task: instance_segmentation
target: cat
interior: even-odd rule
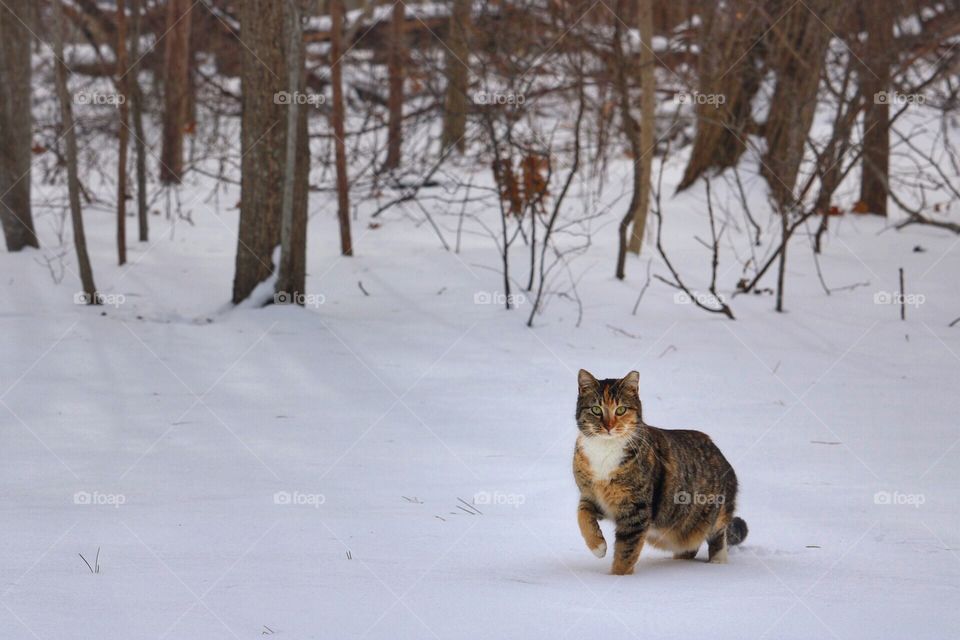
[[[632,574],[645,542],[662,549],[673,551],[677,559],[694,559],[702,542],[707,541],[709,563],[727,562],[727,547],[742,543],[748,532],[745,520],[734,516],[737,482],[733,469],[709,436],[698,431],[660,429],[644,424],[639,396],[639,372],[631,371],[623,379],[598,379],[582,368],[578,376],[579,391],[576,414],[579,431],[573,458],[574,476],[581,495],[578,510],[579,527],[588,548],[600,559],[606,555],[607,545],[597,521],[607,517],[616,523],[612,573],[616,575]]]

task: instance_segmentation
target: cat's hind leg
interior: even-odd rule
[[[673,558],[676,559],[691,560],[695,558],[699,549],[693,549],[674,553]]]
[[[723,526],[708,539],[708,560],[710,563],[725,564],[727,561],[727,537],[726,526]]]

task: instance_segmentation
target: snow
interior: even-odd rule
[[[870,279],[873,285],[825,296],[800,250],[788,275],[788,314],[774,314],[769,296],[734,298],[737,322],[705,315],[655,283],[632,317],[642,262],[630,262],[633,278],[623,285],[610,278],[611,227],[583,260],[596,262],[580,285],[586,304],[583,326],[574,328],[572,309],[555,303],[532,331],[524,326],[525,313],[473,302],[476,291],[498,291],[499,275],[467,266],[491,258],[479,244],[458,256],[441,250],[431,232],[394,219],[379,230],[358,232],[359,257],[337,257],[335,221],[328,215],[311,220],[309,290],[324,293],[324,305],[227,310],[237,211],[214,212],[197,204],[194,227],[180,227],[173,241],[157,218],[153,245],[132,245],[131,267],[112,267],[110,215],[89,215],[88,226],[100,287],[127,297],[121,305],[99,309],[72,305],[75,278],[53,286],[46,270],[27,256],[3,254],[3,445],[0,463],[4,577],[0,623],[5,638],[251,637],[269,629],[284,637],[561,637],[587,633],[611,637],[941,637],[960,628],[956,531],[960,341],[945,322],[956,311],[958,242],[947,232],[916,228],[882,233],[879,220],[846,218],[832,232],[823,270],[841,283]],[[639,369],[647,419],[658,426],[706,429],[734,464],[742,485],[739,512],[750,525],[750,536],[724,566],[676,561],[646,549],[634,576],[615,579],[581,542],[575,519],[577,496],[570,471],[576,370],[581,366],[608,377]],[[895,290],[893,263],[906,267],[909,288],[927,296],[901,323],[896,306],[872,303],[877,289]],[[692,243],[683,253],[688,271],[704,264]],[[77,554],[91,560],[100,547],[100,574],[91,574]],[[89,492],[92,504],[74,504],[77,492]],[[892,504],[876,504],[876,493],[890,492]],[[287,492],[290,504],[275,504],[276,492]]]
[[[843,216],[832,221],[820,266],[833,293],[825,295],[803,236],[790,245],[784,314],[775,313],[769,294],[732,297],[736,321],[705,314],[654,279],[633,316],[651,246],[628,264],[628,281],[613,280],[614,214],[595,222],[591,246],[574,262],[584,306],[581,327],[573,303],[556,297],[528,329],[529,300],[510,313],[494,302],[504,294],[495,248],[477,229],[465,234],[462,253],[444,251],[429,225],[413,224],[410,212],[391,211],[372,229],[364,209],[355,227],[356,258],[341,258],[330,194],[313,194],[308,249],[308,306],[230,307],[239,197],[232,185],[213,199],[209,182],[187,184],[180,197],[194,224],[152,216],[152,242],[130,245],[130,265],[116,267],[110,206],[87,210],[87,231],[98,285],[116,304],[93,308],[72,303],[78,287],[72,252],[62,281],[54,284],[40,252],[0,256],[3,340],[0,344],[0,536],[2,638],[405,638],[602,637],[943,638],[960,632],[958,547],[960,328],[946,325],[959,314],[958,238],[946,231],[912,226],[898,232],[874,217]],[[577,493],[571,474],[577,369],[607,377],[638,370],[646,420],[657,426],[706,430],[734,465],[741,485],[738,510],[751,532],[725,565],[672,560],[666,553],[646,548],[634,576],[617,577],[585,547],[576,524]],[[710,254],[693,236],[708,237],[700,185],[664,201],[664,241],[683,275],[704,292]],[[721,260],[720,289],[728,297],[750,245],[745,232],[731,227]],[[902,322],[894,303],[901,266],[913,305]],[[64,190],[36,178],[39,199],[63,204]],[[37,221],[45,247],[57,244],[48,206]],[[714,194],[735,211],[738,198],[717,182]],[[611,169],[610,184],[622,180],[628,167],[620,160]],[[672,194],[681,166],[669,170],[663,192]],[[527,263],[517,253],[514,276],[525,280]],[[447,216],[441,229],[452,237],[457,220]]]

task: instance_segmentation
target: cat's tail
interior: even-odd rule
[[[727,544],[730,546],[738,545],[748,536],[748,528],[746,523],[741,517],[734,517],[730,523],[726,527]]]

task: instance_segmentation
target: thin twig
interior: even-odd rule
[[[904,279],[904,270],[901,266],[899,269],[900,301],[900,312],[901,320],[905,322],[906,308],[905,302]]]
[[[646,272],[646,279],[644,284],[639,294],[632,311],[632,315],[636,315],[639,305],[642,299],[650,284],[651,280],[651,276],[652,258],[648,260]]]

